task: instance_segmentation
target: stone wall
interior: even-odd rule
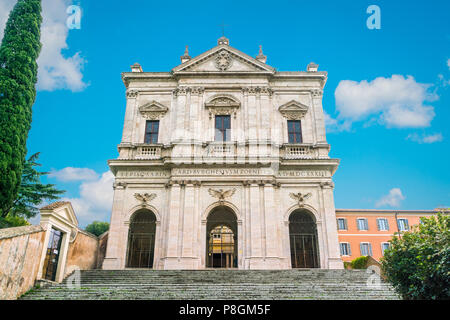
[[[102,268],[103,261],[105,257],[106,253],[107,244],[108,240],[108,236],[109,232],[108,231],[99,236],[98,241],[99,241],[99,245],[97,257],[97,268],[100,269]]]
[[[95,269],[97,266],[97,259],[99,242],[96,236],[81,230],[78,230],[78,234],[74,242],[70,243],[68,251],[66,266],[64,274],[64,278],[65,277],[72,273],[75,269],[86,270]]]
[[[45,232],[41,226],[25,226],[5,229],[0,229],[0,300],[10,300],[15,299],[33,287],[38,271],[40,259],[43,247]]]

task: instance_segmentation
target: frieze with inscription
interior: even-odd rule
[[[330,171],[324,170],[281,170],[277,172],[270,168],[194,168],[173,168],[172,171],[168,170],[119,170],[116,176],[118,178],[169,178],[172,176],[248,176],[273,175],[282,178],[314,178],[331,177]]]

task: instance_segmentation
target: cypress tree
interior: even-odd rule
[[[40,37],[40,28],[42,20],[41,13],[41,0],[19,0],[10,14],[5,28],[4,35],[0,48],[0,217],[4,217],[8,214],[8,210],[18,194],[18,190],[21,182],[21,177],[27,151],[26,144],[28,133],[31,127],[32,113],[32,108],[36,95],[35,85],[37,81],[37,59],[41,48]]]

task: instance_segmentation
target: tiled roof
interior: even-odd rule
[[[41,208],[41,210],[52,210],[67,204],[70,204],[70,202],[66,201],[57,201]]]

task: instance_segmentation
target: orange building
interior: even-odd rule
[[[368,255],[379,261],[382,256],[385,249],[389,247],[389,240],[393,237],[396,232],[408,231],[411,230],[411,226],[419,224],[421,217],[428,217],[443,209],[427,210],[413,210],[409,211],[401,210],[377,210],[355,209],[336,209],[337,226],[341,257],[344,262],[352,261],[354,259],[361,256]]]

